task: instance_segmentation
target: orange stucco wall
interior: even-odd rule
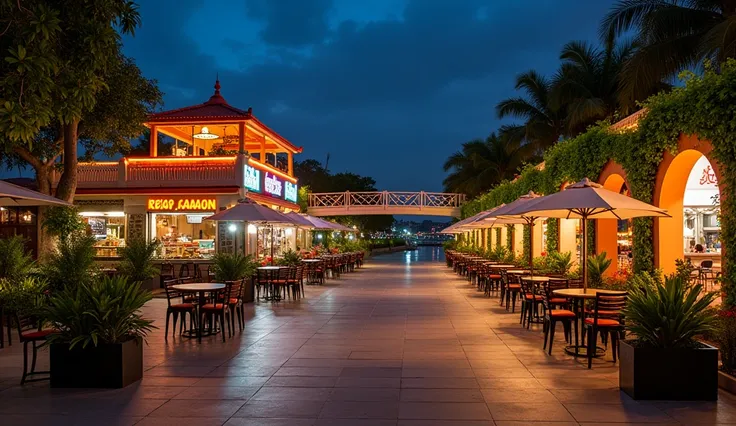
[[[612,262],[606,273],[608,275],[615,273],[618,269],[618,251],[617,234],[617,220],[613,219],[600,219],[596,221],[596,231],[595,235],[596,243],[596,253],[606,252],[608,257]],[[630,187],[626,181],[626,173],[622,166],[616,162],[611,160],[605,166],[599,177],[598,182],[607,189],[619,193],[625,182],[629,188]]]

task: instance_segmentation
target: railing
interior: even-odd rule
[[[78,185],[83,185],[93,183],[108,186],[115,186],[117,182],[119,172],[118,170],[118,162],[101,162],[97,163],[87,163],[79,166],[77,179]]]
[[[387,191],[375,192],[353,192],[348,191],[336,193],[309,193],[308,206],[311,212],[328,214],[330,210],[335,214],[341,214],[337,211],[346,211],[353,210],[357,214],[379,214],[374,212],[383,210],[388,214],[394,211],[398,214],[411,214],[411,211],[423,212],[427,214],[438,213],[439,210],[456,212],[466,200],[464,194],[424,192],[391,192]]]

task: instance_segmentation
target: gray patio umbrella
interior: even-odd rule
[[[666,211],[646,203],[604,188],[586,178],[581,181],[566,188],[562,191],[539,198],[509,210],[505,214],[511,217],[540,217],[574,219],[583,219],[583,235],[582,260],[584,289],[587,289],[588,280],[587,271],[587,222],[588,218],[597,219],[628,219],[638,217],[669,217]]]
[[[271,229],[271,263],[273,263],[274,251],[274,240],[273,225],[283,224],[292,225],[300,225],[294,219],[285,214],[264,206],[260,205],[249,199],[239,200],[238,204],[226,210],[221,211],[211,216],[205,218],[205,220],[222,221],[241,221],[268,225]]]
[[[492,211],[483,217],[479,218],[479,222],[486,221],[491,221],[501,220],[505,223],[511,224],[515,223],[520,224],[528,224],[530,227],[530,243],[529,264],[530,270],[533,274],[533,229],[536,219],[542,216],[535,213],[531,214],[511,214],[516,210],[530,204],[534,201],[540,199],[542,196],[531,191],[527,194],[522,196],[510,203],[502,206]]]
[[[0,206],[9,207],[32,206],[60,206],[73,207],[73,205],[57,198],[13,184],[4,181],[0,181]]]

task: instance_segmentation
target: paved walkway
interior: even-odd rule
[[[161,425],[194,426],[210,425],[247,426],[432,426],[662,424],[736,424],[736,399],[722,392],[719,403],[637,403],[617,390],[617,368],[607,360],[596,360],[593,371],[562,353],[562,340],[556,341],[552,357],[543,353],[541,331],[521,329],[517,317],[498,307],[497,299],[486,299],[445,267],[438,250],[430,248],[373,258],[364,269],[319,287],[308,287],[307,298],[299,302],[261,303],[249,308],[246,331],[223,344],[219,338],[208,338],[201,345],[186,339],[164,341],[161,329],[152,335],[145,350],[146,373],[141,383],[122,390],[50,390],[47,383],[17,387],[20,361],[18,344],[0,354],[0,425]],[[150,316],[161,320],[166,300],[156,299],[146,309]]]

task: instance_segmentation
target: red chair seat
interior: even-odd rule
[[[488,277],[488,278],[493,279],[500,279],[502,278],[501,275],[495,274],[490,274]]]
[[[232,298],[229,300],[229,304],[234,305],[234,304],[238,304],[240,301],[240,299],[236,298]]]
[[[531,295],[527,294],[526,296],[525,294],[525,299],[528,300],[542,300],[541,296]]]
[[[224,307],[225,306],[221,303],[210,304],[212,303],[208,304],[206,304],[200,309],[205,310],[222,310]]]
[[[598,318],[596,325],[599,326],[605,327],[614,326],[619,326],[620,324],[618,321],[610,319]],[[592,325],[594,324],[594,318],[586,318],[584,323]]]
[[[194,304],[190,303],[183,303],[179,304],[172,304],[169,309],[178,310],[190,310],[194,309]]]
[[[572,318],[576,317],[575,313],[569,310],[559,309],[554,309],[550,310],[550,317],[567,318]]]
[[[44,329],[46,330],[35,331],[22,333],[23,340],[29,340],[27,341],[44,339],[48,336],[57,332],[57,330],[51,329]]]
[[[519,284],[509,284],[508,287],[508,289],[520,289],[521,287],[521,285]]]
[[[568,303],[567,299],[563,298],[550,298],[549,301],[550,304],[563,304]]]

